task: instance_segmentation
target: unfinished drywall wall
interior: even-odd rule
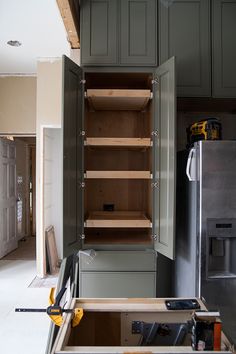
[[[44,189],[44,229],[48,228],[50,225],[54,226],[55,236],[57,248],[59,258],[62,258],[62,204],[63,182],[62,164],[63,157],[62,150],[62,129],[50,128],[45,128],[44,137],[44,153],[43,151],[44,159],[44,183],[43,181]]]
[[[36,77],[18,76],[8,76],[4,77],[0,77],[0,134],[35,134],[36,132]]]
[[[37,67],[37,106],[36,133],[37,137],[36,152],[36,196],[37,204],[36,202],[37,223],[36,227],[37,241],[37,274],[42,277],[45,275],[46,271],[45,229],[49,226],[48,223],[52,223],[52,215],[51,210],[45,211],[45,208],[50,207],[52,210],[52,186],[50,190],[50,199],[47,193],[48,186],[47,188],[45,184],[45,178],[49,177],[49,175],[45,176],[45,166],[44,161],[47,156],[52,154],[51,148],[50,146],[50,151],[47,151],[48,144],[45,145],[45,134],[47,134],[46,140],[50,140],[49,135],[49,128],[61,128],[62,120],[62,58],[51,58],[47,60],[39,61]],[[60,201],[58,200],[59,205],[62,205],[62,196]],[[59,149],[57,152],[61,157],[62,155]],[[55,229],[56,234],[60,227]]]
[[[53,58],[49,60],[39,61],[37,67],[37,133],[41,127],[40,126],[44,125],[61,126],[62,110],[62,58]]]

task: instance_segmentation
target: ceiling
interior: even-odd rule
[[[70,55],[70,46],[67,37],[66,31],[57,5],[56,0],[0,0],[0,75],[15,74],[36,74],[36,65],[38,58],[59,57],[63,54]],[[18,40],[23,44],[19,47],[11,47],[6,43],[10,40]]]

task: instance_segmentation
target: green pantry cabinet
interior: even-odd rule
[[[159,258],[174,258],[175,177],[175,63],[173,57],[157,68],[94,68],[81,68],[64,56],[64,125],[63,129],[64,139],[64,189],[63,194],[64,256],[80,250],[79,271],[79,297],[156,297],[156,276],[161,270],[159,266]],[[96,251],[95,257],[85,256],[90,248]]]
[[[81,62],[83,66],[154,66],[158,65],[157,54],[159,48],[159,62],[163,63],[174,55],[177,61],[177,90],[178,96],[189,97],[236,97],[236,72],[235,68],[236,52],[236,5],[235,0],[177,0],[173,1],[163,0],[82,0],[81,5]]]
[[[177,86],[178,96],[183,96],[188,97],[195,96],[236,97],[236,72],[235,68],[236,54],[236,4],[235,0],[176,0],[168,5],[165,0],[159,0],[159,50],[160,64],[172,56],[176,56],[177,66]]]
[[[236,59],[236,0],[214,0],[212,3],[212,42],[213,76],[213,96],[218,97],[236,97],[236,71],[235,67]]]
[[[126,66],[157,66],[157,30],[156,26],[157,22],[157,0],[90,0],[92,1],[84,0],[81,3],[81,65],[90,65],[115,66],[119,65]]]

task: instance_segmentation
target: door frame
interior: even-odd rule
[[[51,129],[61,129],[61,125],[52,124],[54,125],[40,125],[39,133],[36,138],[36,201],[37,199],[36,208],[36,235],[39,235],[36,238],[36,258],[37,274],[41,279],[45,276],[47,272],[46,249],[46,242],[45,231],[46,227],[45,222],[45,210],[44,206],[45,200],[45,194],[44,196],[45,186],[44,184],[45,180],[45,162],[44,158],[45,154],[45,142],[46,130]]]
[[[15,138],[26,138],[35,137],[37,141],[37,139],[36,134],[32,134],[16,133],[11,133],[1,132],[0,130],[0,138],[12,137]],[[26,208],[27,216],[27,222],[26,227],[27,233],[29,230],[29,220],[28,222],[29,214],[29,209],[28,205],[29,199],[29,195],[27,198],[27,210]],[[17,213],[17,208],[16,211]],[[37,143],[36,141],[36,145]],[[28,176],[29,178],[29,175]]]

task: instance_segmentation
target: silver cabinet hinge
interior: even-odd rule
[[[152,235],[153,240],[156,241],[158,240],[158,238],[157,234],[153,234],[155,235]]]
[[[80,130],[80,135],[83,136],[85,136],[85,131],[83,129],[81,132]]]
[[[154,77],[151,82],[152,82],[153,85],[155,85],[159,83],[159,78],[158,77]]]
[[[157,137],[159,136],[159,131],[157,130],[153,131],[152,130],[151,135]]]
[[[81,79],[80,82],[81,84],[85,85],[86,81],[85,79]]]
[[[159,186],[158,182],[152,182],[151,185],[152,188],[158,188]]]
[[[85,188],[85,182],[79,182],[79,187],[81,188]]]
[[[82,241],[83,240],[85,239],[85,234],[80,234],[79,237]]]

